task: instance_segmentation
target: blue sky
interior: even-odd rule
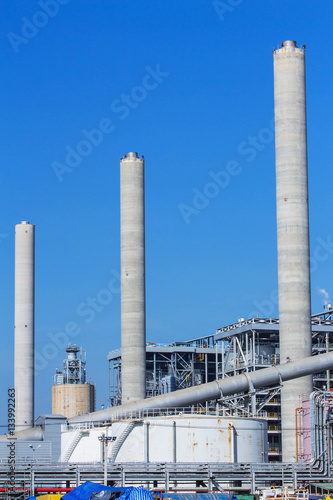
[[[6,421],[6,393],[13,384],[14,264],[14,225],[25,219],[36,225],[36,348],[39,368],[36,380],[36,413],[51,412],[51,383],[55,368],[61,366],[65,354],[60,344],[67,338],[87,350],[87,374],[97,385],[97,408],[108,400],[108,352],[120,346],[120,300],[118,275],[120,264],[119,193],[119,158],[129,151],[136,151],[146,157],[146,241],[147,341],[166,343],[214,333],[215,329],[257,312],[262,316],[279,314],[276,297],[277,283],[273,117],[273,47],[289,38],[306,45],[310,208],[312,271],[312,312],[323,310],[323,296],[317,289],[332,291],[333,251],[331,178],[332,82],[332,1],[228,0],[217,2],[210,0],[156,2],[152,0],[48,0],[14,0],[3,4],[0,22],[1,72],[1,208],[0,231],[1,285],[0,295],[1,372],[0,407],[1,419]],[[97,299],[98,309],[88,316],[79,315],[90,299]],[[211,183],[216,177],[221,181],[218,189]]]

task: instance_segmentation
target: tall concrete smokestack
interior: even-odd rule
[[[16,430],[23,430],[34,426],[34,299],[35,277],[35,226],[25,221],[15,226],[15,356],[14,379],[16,406],[15,417],[15,422]]]
[[[305,49],[297,46],[296,42],[289,40],[283,42],[281,48],[274,50],[274,82],[275,116],[277,222],[278,266],[280,338],[280,363],[297,360],[310,356],[312,343],[311,330],[310,268],[309,247],[308,185],[307,156],[306,92],[305,83]],[[284,383],[281,394],[282,440],[283,462],[294,462],[296,457],[295,410],[300,404],[302,395],[308,396],[312,390],[312,377],[308,376]]]
[[[121,369],[122,387],[122,404],[145,398],[146,390],[146,332],[145,309],[145,205],[144,182],[144,158],[139,158],[136,152],[128,152],[120,162],[121,206],[121,353],[122,365]]]

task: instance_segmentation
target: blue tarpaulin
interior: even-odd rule
[[[63,500],[88,500],[92,499],[107,500],[119,499],[124,500],[153,500],[152,493],[141,486],[137,488],[133,487],[124,487],[120,488],[104,486],[98,483],[87,481],[62,497]]]
[[[128,497],[128,500],[154,500],[154,498],[151,491],[145,489],[144,486],[132,487]]]
[[[164,493],[162,498],[171,498],[171,500],[236,500],[236,498],[233,494],[229,495],[229,493],[217,492],[213,492],[211,493]]]
[[[127,499],[129,493],[132,488],[128,487],[120,488],[110,487],[89,481],[87,481],[66,494],[61,498],[64,500],[89,500],[92,496],[94,492],[102,491],[119,492],[117,496],[121,498]]]

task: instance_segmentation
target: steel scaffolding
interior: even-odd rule
[[[236,323],[217,329],[215,334],[190,340],[185,342],[175,342],[171,344],[163,344],[148,343],[146,347],[146,398],[163,393],[163,379],[171,376],[175,378],[174,388],[179,389],[269,367],[279,364],[279,320],[274,318],[259,318],[241,319]],[[266,418],[268,422],[269,460],[273,462],[281,460],[281,432],[280,385],[269,390],[251,391],[247,394],[234,395],[221,402],[213,402],[223,415]],[[333,310],[326,310],[312,316],[312,351],[314,355],[333,350]],[[121,350],[109,352],[109,389],[110,407],[121,403]],[[328,371],[314,376],[314,387],[320,390],[330,390],[333,385],[333,375]]]

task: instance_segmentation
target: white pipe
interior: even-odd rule
[[[285,381],[312,374],[322,372],[333,367],[333,352],[309,357],[304,359],[275,366],[269,368],[241,374],[236,376],[215,381],[157,396],[110,408],[87,414],[84,414],[68,419],[69,423],[100,421],[110,421],[133,412],[156,408],[163,408],[186,407],[194,404],[217,399],[240,393],[245,393],[249,390],[278,385]]]
[[[144,452],[145,460],[148,464],[149,462],[149,428],[150,424],[147,420],[145,423],[144,421]]]
[[[172,431],[173,435],[172,436],[172,460],[175,464],[177,461],[177,430],[176,421],[173,421],[173,427]]]
[[[0,437],[0,441],[10,440],[25,441],[39,441],[43,440],[43,429],[41,426],[37,426],[32,428],[16,432],[13,435],[9,434],[5,434],[1,436]]]
[[[156,408],[181,407],[209,400],[223,398],[231,395],[248,391],[251,385],[254,388],[273,386],[286,381],[311,374],[323,372],[328,369],[333,369],[333,352],[315,356],[301,360],[247,373],[205,384],[142,400],[128,404],[74,417],[67,420],[70,424],[78,422],[96,422],[113,420],[119,416],[125,416],[136,411],[141,411],[145,409]],[[41,427],[37,427],[28,430],[15,433],[15,438],[25,440],[43,440],[43,431]],[[0,436],[0,441],[13,438],[9,435]]]

